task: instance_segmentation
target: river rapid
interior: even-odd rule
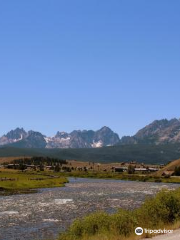
[[[44,240],[49,239],[54,240],[58,235],[58,233],[64,231],[71,223],[75,219],[96,211],[102,210],[111,213],[115,212],[119,208],[133,209],[140,206],[147,196],[151,196],[154,195],[163,188],[174,189],[180,186],[177,184],[172,184],[156,183],[114,180],[91,179],[77,178],[69,178],[69,182],[64,187],[58,188],[40,189],[38,193],[22,195],[17,195],[2,197],[0,197],[0,240]]]

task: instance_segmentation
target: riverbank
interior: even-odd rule
[[[136,236],[135,231],[136,227],[140,227],[148,229],[164,229],[164,228],[169,230],[176,229],[180,227],[180,189],[175,190],[171,191],[164,190],[157,194],[155,197],[147,199],[142,206],[137,209],[133,210],[127,210],[121,209],[117,212],[113,214],[109,214],[104,212],[98,212],[79,219],[75,220],[66,233],[60,235],[58,239],[59,240],[121,240],[125,239],[130,240],[135,240],[150,237],[153,235],[148,233],[144,233],[140,236]]]
[[[168,177],[170,178],[160,176],[156,176],[152,174],[145,174],[147,175],[139,174],[117,173],[113,172],[93,171],[90,172],[86,171],[57,172],[43,171],[40,172],[32,171],[21,172],[23,171],[15,170],[1,169],[0,174],[0,195],[24,194],[33,193],[37,192],[37,189],[42,188],[47,188],[60,187],[64,186],[64,184],[68,182],[68,177],[81,178],[107,179],[112,180],[112,179],[117,180],[135,181],[146,182],[151,182],[174,183],[180,183],[180,177]]]
[[[51,174],[47,174],[46,172],[36,173],[29,172],[25,172],[14,170],[5,170],[0,172],[0,195],[2,196],[7,195],[20,194],[24,194],[33,193],[37,192],[37,189],[42,188],[62,187],[66,183],[68,182],[67,178],[63,176],[59,176]]]

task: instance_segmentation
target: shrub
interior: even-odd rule
[[[160,179],[155,179],[155,182],[161,182],[163,181],[159,178]]]
[[[180,196],[179,191],[166,191],[164,190],[159,193],[154,198],[146,200],[144,204],[136,211],[139,217],[139,221],[140,223],[142,218],[143,220],[141,224],[141,225],[145,227],[156,226],[159,224],[165,224],[172,223],[180,217]]]
[[[117,212],[119,213],[114,214],[110,217],[111,221],[111,227],[113,231],[114,232],[115,232],[119,235],[128,236],[132,233],[137,225],[137,219],[133,213],[132,215],[132,211],[130,211],[121,209]]]
[[[67,235],[69,238],[67,239],[78,239],[86,235],[93,235],[97,234],[101,232],[105,232],[109,231],[110,223],[110,219],[108,214],[103,212],[96,212],[98,213],[91,214],[81,220],[75,220],[71,226],[67,234],[68,235],[64,234],[61,237],[60,235],[60,239],[66,239]]]
[[[133,165],[129,165],[128,168],[128,174],[133,174],[135,171],[135,167]]]
[[[75,220],[71,226],[70,229],[69,233],[70,231],[70,235],[71,235],[77,238],[82,237],[83,233],[83,224],[82,220]]]
[[[100,232],[108,231],[109,229],[110,219],[108,214],[103,212],[99,212],[90,215],[84,218],[83,227],[84,229],[83,233],[85,234],[92,235],[96,234]]]
[[[180,176],[180,166],[176,167],[178,166],[175,167],[174,175],[176,176]]]

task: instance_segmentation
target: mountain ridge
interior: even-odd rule
[[[172,144],[176,143],[180,143],[180,119],[174,118],[169,120],[166,119],[156,120],[151,123],[138,131],[134,136],[125,136],[121,138],[120,143],[121,144],[153,144],[157,145],[162,144],[167,144],[171,143]]]
[[[108,127],[105,126],[100,129],[96,131],[90,130],[75,130],[70,133],[62,132],[57,132],[55,136],[51,137],[48,137],[39,132],[33,131],[31,130],[27,132],[22,128],[17,128],[14,130],[12,130],[5,135],[0,138],[0,146],[9,145],[13,147],[28,148],[90,148],[107,146],[111,146],[116,144],[120,141],[118,134],[115,133]]]
[[[169,120],[166,119],[156,120],[146,126],[138,131],[135,135],[131,136],[124,136],[120,139],[117,133],[113,132],[109,127],[105,126],[100,129],[96,131],[90,130],[75,130],[69,133],[57,131],[57,133],[52,137],[48,137],[39,132],[33,131],[32,130],[27,132],[22,128],[17,128],[0,137],[0,146],[9,145],[13,147],[28,148],[96,148],[108,146],[121,145],[151,144],[153,145],[174,144],[180,143],[180,119],[174,118]]]

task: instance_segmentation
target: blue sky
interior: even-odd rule
[[[97,129],[105,125],[110,127],[120,135],[132,135],[139,129],[155,119],[180,117],[180,16],[179,12],[180,6],[180,1],[158,0],[110,0],[69,0],[65,1],[57,0],[34,0],[30,1],[18,0],[0,1],[0,100],[1,114],[0,135],[16,127],[23,127],[27,130],[31,129],[40,131],[47,135],[54,135],[57,130],[70,132],[75,129]]]

